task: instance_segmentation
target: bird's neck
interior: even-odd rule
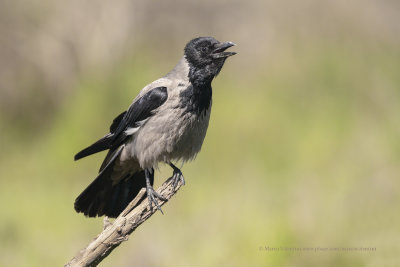
[[[214,77],[207,69],[203,68],[199,68],[191,67],[189,71],[188,77],[190,82],[196,87],[201,88],[207,87],[211,87],[211,83]]]
[[[184,56],[173,69],[165,76],[167,77],[176,79],[189,80],[191,84],[198,88],[211,87],[211,83],[214,77],[218,74],[222,67],[223,63],[221,60],[222,64],[218,64],[205,66],[201,67],[197,67],[187,61],[186,57]]]
[[[202,114],[210,108],[212,99],[212,90],[210,82],[208,85],[198,85],[192,84],[188,86],[185,90],[181,91],[180,95],[182,103],[182,107],[184,107],[187,112],[193,113],[198,115]]]
[[[213,80],[215,76],[217,76],[221,69],[222,65],[223,64],[214,64],[214,63],[209,65],[198,67],[193,65],[189,63],[189,71],[188,76],[189,80],[194,86],[199,87],[211,87],[211,83]]]

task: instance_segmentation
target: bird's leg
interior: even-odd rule
[[[154,204],[159,211],[163,214],[163,212],[161,208],[158,203],[157,199],[164,201],[168,200],[162,196],[155,191],[151,184],[150,179],[152,176],[154,181],[154,169],[145,169],[146,187],[147,196],[149,203],[149,207],[151,211],[152,207],[152,203],[154,203]]]
[[[169,164],[173,170],[173,183],[174,189],[177,186],[179,181],[183,182],[182,183],[182,185],[185,185],[185,182],[184,177],[180,169],[175,166],[175,165],[170,162],[169,163]]]

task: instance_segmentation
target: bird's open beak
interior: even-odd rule
[[[217,47],[213,50],[212,54],[213,58],[224,58],[235,55],[237,53],[235,52],[225,52],[226,49],[229,49],[227,48],[237,45],[232,42],[225,42],[217,45]]]

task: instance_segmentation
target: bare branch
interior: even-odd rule
[[[154,206],[150,211],[148,200],[145,200],[133,210],[132,209],[140,200],[145,195],[146,190],[142,189],[136,197],[127,207],[115,220],[112,224],[106,217],[104,220],[104,229],[87,247],[83,249],[69,262],[64,266],[96,266],[111,253],[113,249],[120,245],[124,241],[128,240],[130,234],[140,225],[152,216],[157,210]],[[167,179],[157,191],[157,192],[167,200],[165,201],[159,200],[160,206],[164,205],[179,189],[182,185],[181,180],[176,187],[173,186],[172,178]]]

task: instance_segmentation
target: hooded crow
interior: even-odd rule
[[[184,185],[184,178],[181,171],[172,163],[178,161],[185,162],[193,159],[200,150],[208,128],[212,99],[212,90],[211,83],[213,79],[220,71],[228,57],[237,54],[233,52],[227,52],[226,49],[235,45],[231,42],[220,42],[212,37],[200,37],[192,40],[185,46],[184,55],[177,65],[165,76],[151,83],[143,88],[128,109],[116,117],[111,124],[109,133],[96,142],[75,155],[75,161],[101,151],[109,150],[100,168],[98,176],[77,198],[74,205],[76,211],[90,217],[102,216],[117,217],[136,196],[142,188],[145,187],[150,209],[154,206],[162,212],[157,200],[165,200],[153,189],[154,175],[154,170],[160,162],[169,164],[173,170],[173,180],[175,187],[180,180]]]

